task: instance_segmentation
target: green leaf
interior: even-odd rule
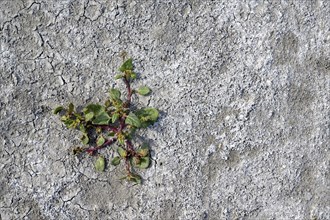
[[[96,116],[104,112],[105,110],[104,106],[102,106],[98,104],[91,104],[87,106],[83,109],[83,111],[85,115],[91,112],[95,114],[93,115]]]
[[[65,108],[63,106],[59,106],[55,108],[53,112],[55,114],[57,114],[63,110]]]
[[[119,90],[115,89],[111,88],[113,89],[110,89],[110,98],[113,100],[120,100],[121,92]]]
[[[132,158],[136,160],[133,160],[134,164],[134,166],[141,169],[145,169],[149,167],[150,163],[150,159],[147,155],[147,157],[142,157],[138,159],[134,158]]]
[[[80,120],[84,120],[83,119],[82,115],[78,113],[74,113],[74,116]]]
[[[97,139],[97,143],[96,141],[97,146],[100,146],[104,144],[105,140],[103,136],[101,134]]]
[[[126,118],[125,123],[139,128],[140,126],[141,128],[141,123],[139,119],[134,113],[130,112],[128,116]]]
[[[100,172],[104,171],[105,167],[105,160],[103,156],[99,156],[95,163],[95,169]]]
[[[69,118],[69,116],[65,115],[64,115],[59,119],[63,122],[64,122],[68,120]]]
[[[117,139],[117,141],[121,144],[119,145],[124,145],[125,142],[124,139]]]
[[[93,112],[90,112],[86,114],[85,117],[86,122],[91,120],[92,118],[93,120],[94,114]]]
[[[133,128],[130,128],[126,134],[126,138],[129,140],[132,140],[134,136],[137,129],[136,127],[131,127]]]
[[[115,136],[115,132],[111,131],[107,134],[112,137]]]
[[[87,133],[84,133],[82,137],[81,138],[82,143],[85,145],[87,145],[89,141],[89,137],[88,137]]]
[[[109,115],[105,112],[102,112],[102,113],[95,117],[95,118],[92,122],[93,124],[100,125],[105,125],[109,124],[110,119],[111,119]]]
[[[131,58],[127,60],[126,60],[119,69],[121,72],[124,72],[128,70],[133,70],[133,63]]]
[[[141,157],[145,157],[148,156],[149,152],[149,146],[147,144],[143,144],[137,151],[137,152]]]
[[[75,127],[75,120],[73,120],[69,118],[70,119],[65,120],[64,123],[67,127],[67,128],[71,128]]]
[[[129,181],[134,182],[138,184],[141,184],[142,183],[142,179],[139,175],[135,174],[130,174],[125,178]]]
[[[86,131],[87,131],[85,126],[82,124],[80,124],[79,129],[81,132],[86,133]]]
[[[111,162],[112,165],[116,166],[120,164],[121,158],[118,156],[117,156],[113,158]]]
[[[145,128],[151,124],[152,124],[158,120],[159,114],[158,110],[154,108],[147,107],[136,111],[136,115],[137,115],[141,122],[141,127],[143,127]]]
[[[107,107],[109,107],[111,104],[110,100],[106,100],[105,105]]]
[[[123,158],[125,158],[127,155],[127,151],[124,149],[120,147],[118,147],[117,151],[119,155]]]
[[[68,109],[68,114],[70,114],[74,111],[74,107],[73,103],[70,103]]]
[[[117,74],[115,77],[116,80],[119,79],[123,78],[125,76],[122,74]]]
[[[144,96],[148,95],[151,91],[148,87],[144,86],[140,87],[138,90],[137,88],[137,93]]]
[[[137,74],[133,72],[130,74],[131,79],[133,80],[137,78]]]
[[[118,120],[119,116],[119,114],[118,113],[114,113],[112,116],[112,123],[114,123]]]

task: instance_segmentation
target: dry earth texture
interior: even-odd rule
[[[326,0],[284,0],[280,1],[234,0],[75,0],[0,0],[0,200],[0,220],[23,219],[78,219],[191,220],[245,219],[250,220],[281,219],[294,219],[323,220],[330,219],[329,149],[330,43],[330,2]],[[109,88],[117,84],[113,79],[121,62],[120,53],[125,50],[134,60],[140,78],[135,85],[149,85],[153,91],[153,96],[135,98],[134,101],[161,109],[161,117],[156,124],[139,134],[150,141],[154,161],[150,169],[143,172],[144,182],[142,186],[133,186],[119,181],[120,170],[109,165],[104,173],[95,172],[93,166],[94,158],[86,156],[80,158],[72,155],[72,149],[80,143],[78,132],[67,130],[51,111],[55,106],[72,102],[78,106],[105,100]]]

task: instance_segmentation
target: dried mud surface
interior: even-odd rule
[[[147,0],[142,1],[108,0],[35,0],[0,0],[0,7],[0,205],[0,219],[137,219],[146,220],[199,219],[206,220],[227,219],[304,219],[323,220],[330,219],[329,172],[329,140],[330,116],[329,105],[330,83],[330,2],[321,0],[277,1]],[[134,100],[161,109],[161,118],[155,125],[140,134],[150,140],[155,161],[151,168],[141,173],[145,180],[143,185],[134,187],[118,181],[120,173],[111,166],[103,173],[95,172],[92,165],[95,158],[76,158],[71,152],[73,146],[79,144],[79,133],[64,128],[52,111],[55,106],[72,102],[78,106],[104,100],[110,87],[117,85],[113,78],[121,61],[120,54],[124,50],[135,60],[136,71],[142,76],[136,85],[150,85],[154,95]]]

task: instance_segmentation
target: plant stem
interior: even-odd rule
[[[124,77],[123,79],[127,89],[127,99],[126,106],[124,107],[128,108],[130,107],[132,92],[132,91],[129,80]]]
[[[131,174],[131,168],[129,159],[125,158],[125,167],[128,174]]]
[[[125,118],[127,117],[124,116],[120,118],[120,123],[117,133],[123,132],[122,131],[125,127]]]
[[[102,129],[109,131],[116,132],[119,130],[115,127],[108,125],[99,125],[101,126],[97,126],[100,127]]]
[[[100,149],[112,144],[113,143],[118,139],[116,138],[111,138],[113,139],[109,139],[104,142],[101,146],[91,147],[86,149],[85,151],[91,155],[95,155],[93,154],[98,151]]]
[[[124,76],[123,80],[126,86],[127,90],[127,99],[124,105],[125,108],[130,108],[131,99],[132,95],[132,90],[130,85],[130,81],[125,77]],[[126,127],[125,122],[126,116],[122,116],[120,119],[120,126],[117,131],[117,133],[119,133]]]
[[[135,153],[135,151],[132,143],[128,140],[126,140],[126,144],[129,151],[130,149],[130,151]]]

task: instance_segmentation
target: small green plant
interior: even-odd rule
[[[97,156],[94,168],[98,171],[104,171],[106,162],[104,157],[100,152],[101,149],[112,146],[111,149],[115,151],[116,153],[111,160],[111,164],[115,166],[123,163],[127,174],[122,178],[140,184],[142,180],[141,176],[136,173],[136,169],[145,169],[149,167],[150,163],[150,150],[147,143],[143,143],[138,146],[133,141],[137,129],[145,128],[157,121],[159,114],[157,109],[148,107],[137,109],[133,108],[131,104],[133,94],[138,94],[144,96],[148,95],[152,92],[148,87],[144,86],[137,89],[132,89],[131,84],[136,78],[136,74],[133,70],[133,66],[132,59],[128,59],[123,63],[119,69],[121,73],[115,76],[115,79],[121,79],[124,83],[126,87],[126,98],[122,99],[124,95],[117,89],[111,88],[109,92],[109,98],[105,101],[104,105],[100,104],[89,104],[79,112],[75,109],[74,105],[70,103],[67,108],[60,106],[54,109],[54,114],[58,114],[61,116],[60,120],[65,124],[67,128],[78,129],[82,133],[81,140],[84,147],[78,147],[73,150],[74,154],[86,153],[92,156]]]

